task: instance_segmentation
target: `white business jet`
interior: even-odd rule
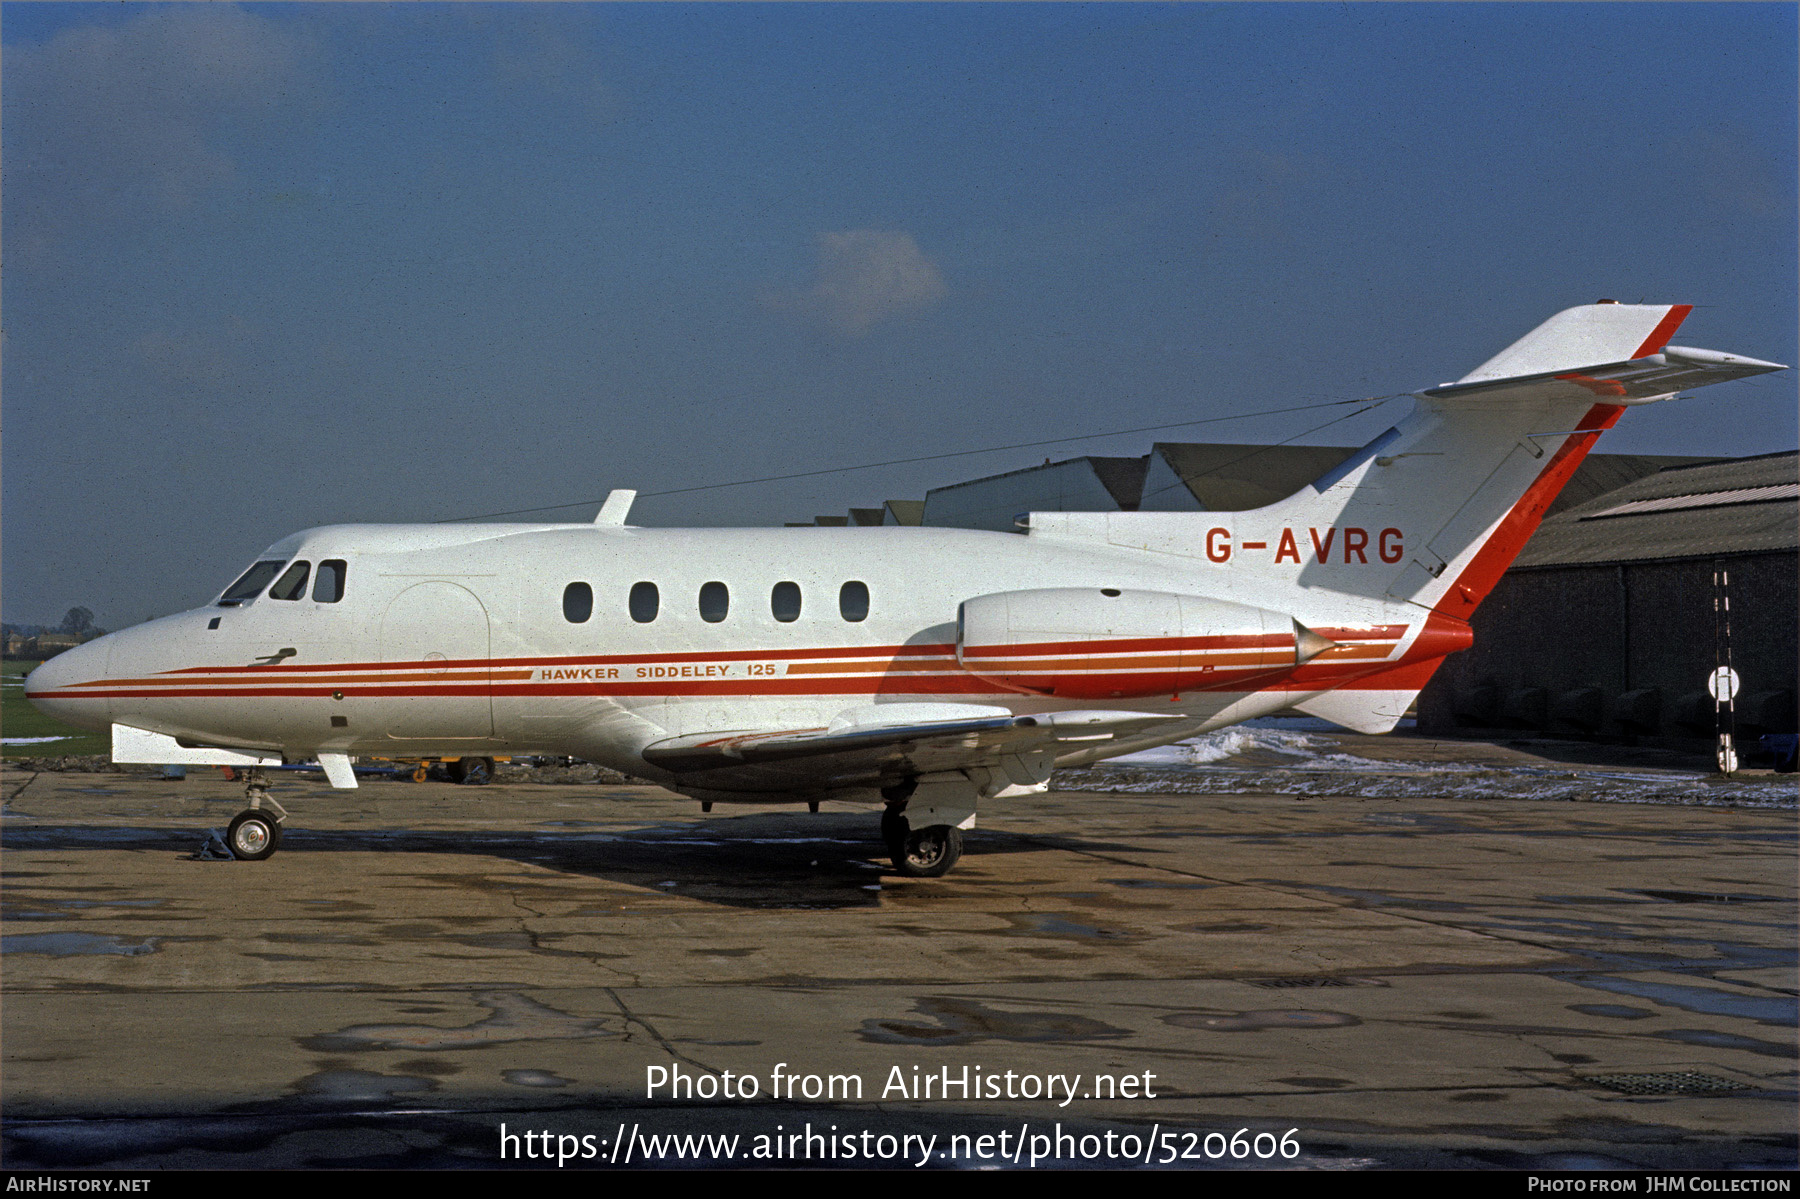
[[[1291,708],[1360,732],[1388,732],[1445,656],[1472,644],[1469,620],[1593,444],[1628,406],[1670,398],[1682,390],[1786,368],[1774,363],[1666,344],[1691,308],[1602,302],[1561,312],[1459,381],[1419,391],[1407,416],[1326,475],[1279,503],[1244,512],[1030,513],[1024,535],[930,527],[723,529],[637,528],[625,523],[635,492],[614,491],[592,523],[344,525],[308,529],[277,542],[209,605],[114,633],[49,660],[29,676],[26,695],[43,711],[79,726],[112,730],[114,761],[245,766],[249,807],[232,821],[227,839],[236,857],[260,860],[277,850],[285,817],[257,767],[316,759],[334,787],[355,788],[354,756],[568,755],[604,764],[711,803],[848,800],[884,805],[881,832],[901,873],[938,876],[955,863],[979,802],[1046,790],[1053,767],[1086,764]]]

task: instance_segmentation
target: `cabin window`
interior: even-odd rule
[[[653,622],[657,617],[659,609],[659,594],[657,586],[651,582],[637,582],[632,588],[629,595],[629,611],[632,619],[639,623]]]
[[[285,564],[285,560],[270,560],[256,563],[228,588],[219,600],[220,606],[235,606],[253,599],[268,585]]]
[[[562,599],[563,615],[568,622],[578,624],[587,622],[592,614],[593,596],[591,586],[584,582],[572,582],[565,588]]]
[[[269,590],[269,598],[274,600],[293,601],[303,598],[310,571],[310,562],[296,560]]]
[[[320,562],[313,586],[312,598],[315,602],[326,603],[335,603],[340,601],[344,593],[346,570],[346,560],[325,560]]]
[[[869,611],[870,598],[867,585],[859,581],[850,581],[842,585],[839,598],[840,612],[846,622],[860,622],[866,619]]]
[[[699,611],[703,620],[712,623],[718,623],[726,619],[729,609],[729,594],[727,586],[723,582],[711,581],[703,585],[699,594]]]
[[[802,610],[802,597],[800,588],[795,582],[783,581],[774,585],[771,594],[771,610],[775,620],[786,623],[797,620]]]

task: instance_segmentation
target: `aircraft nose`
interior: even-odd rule
[[[107,679],[112,637],[108,636],[65,651],[39,665],[25,679],[25,697],[40,711],[59,720],[81,727],[105,731],[110,727],[111,701],[106,696],[83,695],[81,684]]]

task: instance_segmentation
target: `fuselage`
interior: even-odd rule
[[[1404,662],[1423,624],[1388,604],[1318,589],[1268,589],[1209,559],[1038,536],[934,528],[660,529],[585,525],[327,526],[288,536],[258,557],[273,581],[247,600],[223,600],[112,634],[45,663],[27,684],[33,702],[70,722],[103,729],[114,722],[207,744],[276,751],[286,755],[569,754],[656,779],[667,775],[638,756],[645,745],[694,733],[819,728],[847,708],[884,703],[944,702],[1000,706],[1021,714],[1096,706],[1095,698],[1129,697],[1131,709],[1190,716],[1181,733],[1251,717]],[[974,672],[958,659],[958,606],[980,595],[1046,589],[1167,593],[1277,609],[1339,644],[1320,659],[1283,670],[1250,667],[1232,638],[1187,638],[1183,669],[1139,655],[1105,676],[1116,688],[1059,696],[1057,668],[1025,691]],[[1070,659],[1065,675],[1098,677],[1086,659]],[[276,598],[284,579],[307,575],[293,598]]]

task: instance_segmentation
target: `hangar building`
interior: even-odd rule
[[[1796,675],[1800,670],[1800,455],[1785,453],[1667,468],[1551,514],[1474,616],[1475,646],[1447,659],[1418,699],[1421,729],[1496,728],[1645,739],[1706,737],[1715,733],[1714,703],[1703,685],[1725,653],[1744,682],[1735,707],[1739,739],[1796,731]],[[1722,618],[1715,632],[1715,598]]]

